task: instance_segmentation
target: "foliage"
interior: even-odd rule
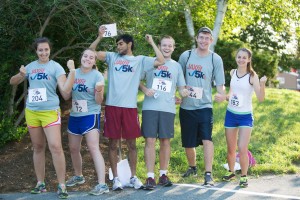
[[[296,106],[300,100],[300,92],[282,89],[275,89],[267,88],[265,101],[261,103],[257,102],[257,97],[253,96],[254,122],[254,126],[251,137],[251,141],[249,145],[249,149],[253,154],[257,162],[256,166],[249,170],[249,176],[258,176],[272,173],[277,174],[296,173],[300,172],[299,164],[300,132],[300,107]],[[203,147],[197,148],[197,157],[198,177],[182,178],[181,175],[187,170],[188,165],[184,150],[181,143],[180,127],[178,113],[178,105],[175,120],[175,132],[174,137],[171,141],[171,157],[168,176],[175,182],[180,183],[203,183],[204,166]],[[227,103],[223,103],[219,104],[215,102],[213,106],[214,118],[213,139],[214,143],[214,155],[213,174],[216,181],[220,181],[226,171],[223,166],[226,162],[226,156],[227,152],[226,141],[224,134],[224,120]],[[146,169],[144,161],[144,148],[145,142],[144,138],[139,138],[137,141],[138,154],[137,175],[142,178],[146,178]],[[157,178],[159,169],[159,143],[157,140],[156,145],[156,150],[155,173]],[[140,93],[138,100],[139,102],[139,112],[141,112],[141,107],[143,99]]]
[[[13,117],[10,117],[6,116],[2,118],[0,122],[0,148],[4,146],[7,142],[12,141],[17,141],[21,140],[23,136],[27,133],[27,128],[23,127],[15,127],[14,125],[14,121]],[[4,116],[5,113],[0,113]]]

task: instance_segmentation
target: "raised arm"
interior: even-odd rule
[[[264,76],[259,80],[258,76],[259,75],[255,74],[252,79],[253,79],[253,84],[254,90],[256,94],[257,98],[259,102],[263,102],[265,97],[265,84],[267,80],[267,78],[268,77]]]
[[[164,56],[163,55],[156,45],[153,40],[152,35],[146,34],[145,38],[146,38],[147,41],[152,47],[155,52],[156,55],[156,59],[154,63],[154,67],[155,65],[156,67],[164,64],[165,62]]]
[[[26,73],[26,69],[23,64],[22,66],[21,64],[20,70],[19,68],[19,73],[11,77],[10,82],[11,85],[17,85],[24,81],[25,79]]]
[[[106,29],[106,27],[102,25],[99,28],[98,32],[98,36],[95,41],[91,44],[89,48],[94,49],[92,50],[96,50],[96,48],[99,43],[102,39]],[[102,51],[98,51],[97,54],[97,58],[102,61],[105,61],[106,56],[106,52]]]
[[[73,85],[75,80],[75,76],[76,72],[74,62],[73,60],[69,60],[67,63],[69,70],[68,78],[67,79],[64,75],[59,77],[58,80],[58,87],[61,94],[64,99],[67,100],[71,97],[71,93]]]

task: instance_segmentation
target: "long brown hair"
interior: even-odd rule
[[[238,48],[236,55],[241,51],[243,51],[247,53],[250,60],[251,61],[247,63],[247,72],[250,73],[250,76],[254,76],[256,73],[254,70],[252,66],[252,51],[250,49],[244,48],[240,48],[239,50]]]

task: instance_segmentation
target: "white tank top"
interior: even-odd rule
[[[238,114],[245,114],[252,113],[252,100],[253,90],[253,85],[250,84],[250,73],[247,74],[241,77],[238,77],[237,72],[237,70],[234,70],[230,83],[231,94],[229,98],[228,107],[226,108],[231,111]]]

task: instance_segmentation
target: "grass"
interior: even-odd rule
[[[253,96],[254,124],[249,149],[257,161],[257,165],[249,170],[249,176],[257,176],[269,174],[275,174],[300,173],[300,92],[288,90],[280,89],[267,88],[265,101],[259,104],[254,94]],[[198,177],[192,177],[183,179],[181,176],[188,167],[184,149],[181,145],[180,126],[178,115],[178,110],[179,106],[177,106],[177,112],[175,120],[175,137],[171,141],[171,157],[168,174],[172,181],[179,183],[188,183],[203,182],[204,165],[203,152],[202,146],[197,148],[197,157]],[[215,150],[214,157],[213,172],[215,181],[220,181],[225,172],[222,164],[227,163],[226,158],[227,150],[223,124],[224,120],[227,103],[214,103],[214,119],[213,138]],[[146,169],[144,161],[144,149],[145,141],[142,137],[137,140],[138,155],[137,174],[143,181],[146,177]],[[155,171],[156,177],[158,177],[159,165],[158,157],[159,143],[157,140],[156,147],[156,166]],[[141,109],[143,96],[140,92],[138,98],[139,115],[141,118]]]

